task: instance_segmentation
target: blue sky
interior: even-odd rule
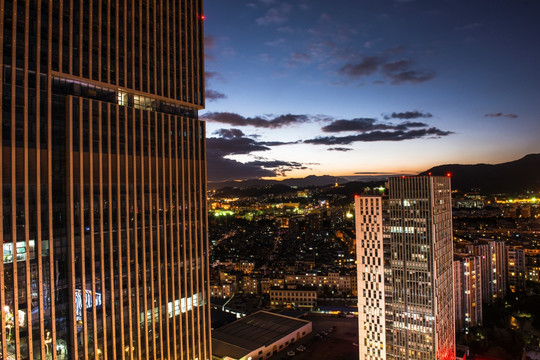
[[[360,176],[366,174],[416,173],[443,163],[497,163],[517,159],[529,153],[539,152],[540,118],[540,1],[356,0],[214,0],[205,2],[205,34],[207,85],[206,109],[200,112],[200,117],[207,122],[208,170],[210,181],[256,178],[302,177],[309,175]]]

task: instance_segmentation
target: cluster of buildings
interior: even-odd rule
[[[491,303],[504,298],[507,292],[522,292],[526,290],[526,281],[538,282],[539,250],[494,239],[459,240],[453,246],[452,215],[452,203],[449,178],[428,176],[390,178],[388,196],[363,195],[355,197],[357,244],[360,360],[389,359],[453,359],[455,352],[455,331],[468,332],[471,327],[482,326],[482,304]]]
[[[237,292],[267,296],[270,308],[315,309],[320,298],[359,296],[360,360],[391,359],[453,359],[455,352],[455,330],[482,324],[482,304],[503,297],[507,291],[523,291],[526,280],[540,282],[540,252],[490,239],[464,243],[453,254],[450,179],[443,177],[412,177],[390,179],[388,196],[360,196],[356,198],[356,241],[347,225],[353,217],[347,205],[330,209],[325,198],[304,207],[301,202],[284,201],[278,206],[233,208],[227,202],[209,205],[216,217],[239,210],[246,219],[277,219],[280,230],[329,232],[344,245],[328,267],[315,271],[327,254],[322,249],[292,265],[285,264],[274,270],[256,269],[254,262],[235,260],[210,270],[206,186],[205,124],[198,119],[198,111],[204,107],[204,70],[202,1],[124,1],[122,10],[111,1],[3,1],[0,6],[1,134],[0,221],[0,359],[108,359],[160,358],[211,359],[210,298],[232,298]],[[235,349],[238,355],[261,359],[272,355],[311,332],[311,323],[260,311],[216,333],[214,351],[228,353],[230,337],[247,339]],[[529,203],[503,203],[508,218],[538,218]],[[462,202],[462,208],[483,208],[482,198]],[[308,194],[300,190],[295,197],[304,199]],[[258,340],[249,339],[257,328]],[[349,257],[356,250],[356,263]],[[210,271],[218,275],[211,282]]]
[[[317,297],[343,297],[356,296],[357,291],[356,274],[343,273],[330,271],[325,273],[311,271],[294,274],[283,274],[273,277],[265,276],[261,271],[250,271],[244,266],[240,266],[235,263],[225,263],[229,265],[220,264],[214,269],[217,273],[210,286],[210,295],[215,298],[229,298],[239,293],[247,295],[269,296],[269,306],[277,308],[282,308],[312,310],[317,308]],[[255,264],[245,262],[241,264]]]

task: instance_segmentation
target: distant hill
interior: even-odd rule
[[[433,175],[445,175],[451,172],[452,180],[452,188],[464,191],[469,191],[477,188],[480,192],[492,194],[499,193],[517,194],[528,190],[535,191],[540,191],[540,154],[530,154],[518,160],[499,164],[476,164],[472,165],[450,164],[437,166],[418,174],[426,176],[429,172]]]
[[[280,181],[276,180],[271,180],[255,179],[239,181],[211,182],[208,183],[208,189],[219,189],[228,187],[235,188],[261,187],[265,187],[273,185],[281,185],[302,187],[323,186],[335,184],[336,180],[340,185],[349,181],[345,179],[327,175],[319,176],[312,175],[302,178],[293,178],[285,179]]]

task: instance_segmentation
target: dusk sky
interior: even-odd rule
[[[206,109],[199,114],[207,124],[208,181],[260,178],[304,177],[308,175],[361,176],[368,174],[414,174],[436,165],[451,163],[499,163],[517,159],[527,154],[540,152],[540,0],[475,1],[419,0],[207,0],[205,4],[206,61],[207,85]]]

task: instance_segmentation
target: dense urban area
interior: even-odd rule
[[[330,186],[316,187],[292,187],[280,185],[243,189],[230,188],[209,191],[209,237],[211,245],[211,291],[213,328],[262,309],[285,314],[307,314],[314,319],[332,316],[343,321],[358,315],[357,270],[354,194],[385,194],[385,183],[355,184],[335,184]],[[540,194],[530,193],[509,195],[453,191],[452,196],[454,243],[454,282],[456,346],[471,357],[517,359],[539,347],[540,334],[540,251],[538,245],[540,230]],[[298,356],[309,348],[294,347],[288,356]],[[350,343],[357,346],[354,328],[341,336],[352,335]],[[330,333],[317,333],[316,340]],[[219,313],[233,315],[229,320]]]

